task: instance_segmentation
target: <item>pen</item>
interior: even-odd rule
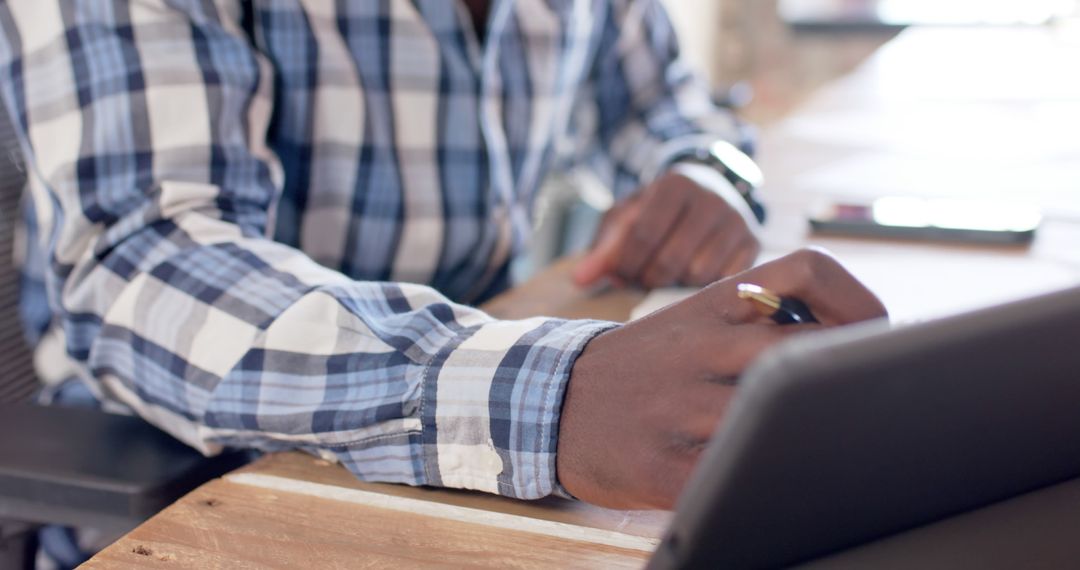
[[[799,300],[780,296],[758,285],[747,283],[737,284],[737,294],[739,298],[750,301],[760,313],[770,318],[778,324],[801,324],[818,322],[805,303]]]

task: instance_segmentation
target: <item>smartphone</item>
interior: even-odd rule
[[[904,239],[992,244],[1024,245],[1031,242],[1042,219],[1040,211],[1032,206],[1005,202],[904,197],[882,197],[868,204],[838,203],[822,204],[812,210],[810,217],[810,224],[815,233],[849,236],[865,236]]]

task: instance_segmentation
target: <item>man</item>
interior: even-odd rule
[[[556,159],[556,143],[571,135],[589,142],[576,153],[609,179],[618,201],[574,276],[583,286],[605,278],[649,287],[676,283],[704,285],[749,267],[758,252],[752,206],[723,175],[730,169],[684,166],[679,159],[718,140],[738,141],[737,124],[681,65],[672,28],[657,0],[354,0],[172,0],[108,1],[12,0],[0,6],[0,90],[23,141],[30,177],[29,256],[41,258],[48,318],[35,323],[42,376],[55,384],[70,376],[101,400],[121,404],[207,454],[231,445],[269,450],[300,448],[335,459],[363,479],[476,489],[527,499],[561,493],[606,506],[670,508],[731,394],[732,379],[764,348],[806,328],[773,326],[737,300],[728,280],[650,318],[628,324],[550,319],[500,322],[457,302],[475,304],[507,287],[507,265],[527,239],[531,198]],[[881,303],[824,254],[802,252],[752,270],[745,278],[808,301],[826,326],[881,316]]]

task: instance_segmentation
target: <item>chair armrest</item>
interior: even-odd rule
[[[112,414],[94,410],[20,404],[0,404],[0,518],[36,523],[62,524],[124,530],[137,525],[197,486],[244,464],[251,455],[246,452],[230,452],[208,458],[139,418]]]

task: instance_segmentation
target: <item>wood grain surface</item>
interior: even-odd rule
[[[621,532],[642,537],[658,537],[670,518],[670,513],[651,511],[620,511],[598,508],[578,502],[552,497],[534,501],[517,501],[490,494],[470,491],[363,482],[338,465],[303,453],[293,452],[269,455],[235,472],[268,475],[300,481],[307,481],[341,488],[374,492],[392,496],[430,501],[451,505],[478,508],[498,512]]]
[[[450,521],[400,511],[365,507],[286,492],[274,493],[220,479],[204,485],[117,542],[82,567],[89,569],[184,568],[223,569],[264,568],[460,568],[464,567],[515,568],[639,568],[649,553],[457,521]]]
[[[490,314],[501,319],[518,319],[539,316],[550,316],[571,319],[595,319],[622,322],[628,320],[631,311],[645,296],[645,292],[637,289],[607,289],[599,291],[578,289],[572,282],[569,275],[577,258],[566,258],[555,263],[526,282],[494,298],[481,307]]]

